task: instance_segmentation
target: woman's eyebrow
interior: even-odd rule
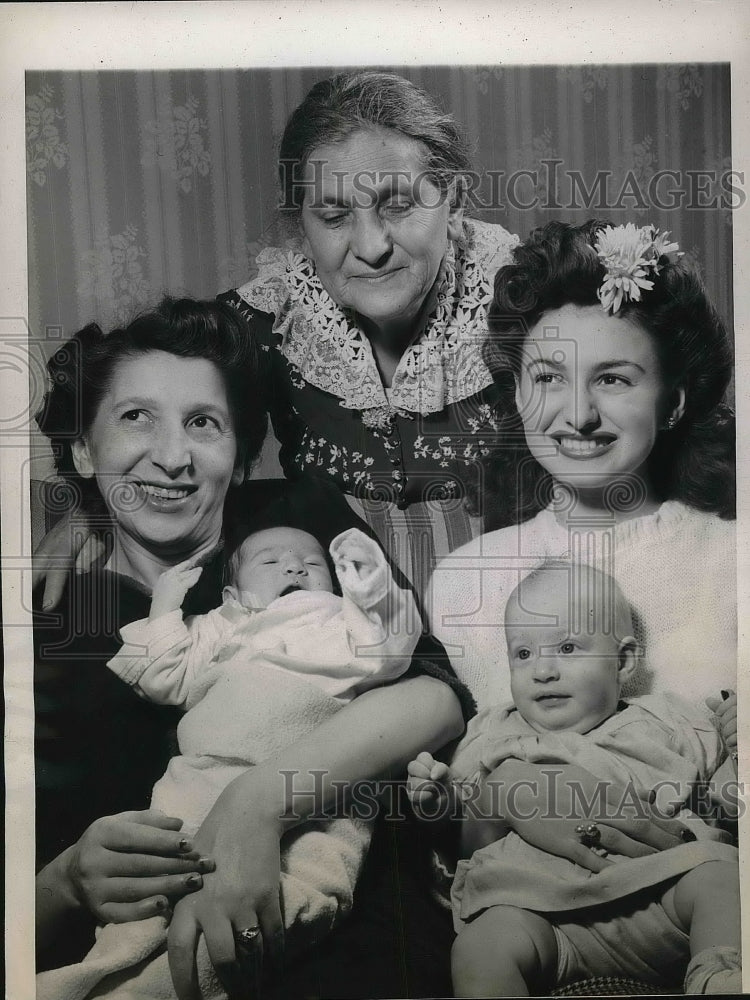
[[[613,359],[598,363],[595,367],[597,371],[615,367],[632,367],[636,368],[645,374],[646,369],[637,362],[631,359]]]
[[[127,396],[120,399],[116,399],[114,405],[118,407],[125,405],[132,407],[139,407],[154,406],[158,401],[152,397]]]
[[[342,200],[335,194],[331,194],[327,195],[322,195],[308,205],[312,210],[336,207],[337,208],[344,208],[348,207],[346,202]]]
[[[120,399],[116,399],[114,403],[116,407],[126,406],[133,407],[151,407],[160,405],[160,401],[157,397],[127,396]],[[190,406],[185,408],[185,412],[195,413],[196,412],[209,412],[223,414],[228,413],[227,409],[213,401],[200,401],[196,403],[191,401]]]
[[[226,416],[229,412],[228,408],[213,401],[202,402],[192,403],[186,408],[186,412],[194,413],[203,412],[214,413],[224,415]]]
[[[313,210],[321,210],[333,208],[348,209],[354,204],[380,204],[390,198],[402,195],[411,191],[412,186],[407,177],[400,171],[383,171],[380,175],[376,172],[370,171],[362,171],[363,179],[362,186],[353,190],[349,198],[345,199],[341,197],[341,192],[337,191],[329,193],[321,192],[309,204],[309,208]]]
[[[536,365],[544,365],[558,369],[562,369],[565,368],[565,361],[557,361],[547,357],[541,356],[534,356],[525,361],[525,367],[530,368]]]

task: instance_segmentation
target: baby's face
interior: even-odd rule
[[[325,553],[321,545],[312,535],[294,528],[278,527],[257,532],[248,538],[241,547],[239,567],[234,579],[234,588],[241,603],[246,606],[253,605],[266,607],[275,599],[300,590],[333,592],[333,585]]]
[[[594,728],[615,712],[619,697],[623,664],[621,653],[622,642],[614,633],[611,614],[607,616],[609,627],[604,627],[603,615],[596,615],[594,602],[570,592],[564,576],[556,572],[541,574],[521,591],[521,604],[517,592],[512,595],[506,611],[506,635],[511,675],[511,690],[515,706],[526,721],[538,732],[569,730],[584,734]]]

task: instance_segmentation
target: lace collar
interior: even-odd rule
[[[313,262],[302,254],[279,248],[265,248],[256,260],[259,275],[237,292],[251,306],[274,315],[279,350],[307,382],[339,398],[343,407],[361,410],[366,421],[377,425],[378,414],[394,410],[427,415],[475,394],[492,383],[492,377],[483,360],[481,348],[487,333],[486,310],[492,298],[492,279],[497,268],[509,262],[511,250],[519,240],[501,227],[473,220],[467,223],[468,241],[463,248],[448,242],[438,282],[435,304],[418,339],[403,353],[387,396],[381,381],[369,340],[357,324],[353,312],[339,307],[322,287]]]

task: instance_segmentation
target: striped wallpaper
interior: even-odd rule
[[[27,131],[29,267],[29,321],[34,338],[53,338],[44,351],[95,318],[104,327],[126,319],[167,291],[207,297],[247,280],[258,248],[277,241],[275,151],[288,114],[314,82],[330,74],[328,69],[70,73],[36,72],[27,74]],[[436,95],[464,125],[474,145],[481,203],[474,214],[524,235],[552,217],[580,222],[594,214],[620,221],[652,222],[671,231],[682,247],[694,255],[722,315],[731,323],[732,241],[731,210],[715,204],[720,176],[730,170],[730,74],[728,65],[671,65],[393,68]],[[608,170],[611,208],[586,208],[580,200]],[[695,203],[669,210],[670,188],[690,200]],[[580,208],[570,205],[570,172],[576,173]],[[663,207],[647,204],[650,182]],[[661,171],[680,172],[659,180]]]

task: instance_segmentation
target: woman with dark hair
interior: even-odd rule
[[[58,470],[84,510],[84,531],[95,521],[111,535],[105,564],[80,575],[71,574],[59,609],[35,614],[38,863],[37,920],[40,969],[78,961],[92,941],[94,923],[130,921],[175,909],[172,927],[184,945],[203,931],[211,959],[230,988],[242,932],[261,926],[266,947],[273,953],[282,930],[279,906],[279,842],[311,813],[326,807],[337,794],[335,781],[353,783],[402,767],[423,740],[436,749],[461,731],[461,709],[447,672],[416,659],[398,684],[367,692],[295,743],[228,786],[195,838],[180,835],[182,819],[147,810],[151,788],[174,751],[174,711],[143,701],[105,666],[119,647],[118,628],[148,615],[152,587],[162,571],[200,553],[205,570],[185,601],[185,614],[204,613],[217,604],[222,587],[221,546],[225,520],[232,527],[227,495],[241,483],[263,440],[266,423],[263,354],[235,310],[218,303],[166,299],[154,310],[106,336],[94,325],[87,327],[50,359],[51,389],[38,422],[55,447]],[[282,480],[268,498],[286,523],[300,504],[308,517],[315,508],[318,535],[329,539],[356,520],[334,487],[322,482],[287,486]],[[195,912],[179,908],[180,897],[203,887],[208,890]],[[175,977],[183,992],[191,989],[191,970],[178,962]],[[252,524],[252,488],[242,491],[243,517]],[[255,496],[260,522],[273,516]],[[297,774],[293,790],[279,775],[293,771]]]
[[[39,861],[45,863],[73,843],[89,824],[130,801],[135,807],[173,749],[168,729],[175,724],[174,712],[145,704],[101,669],[117,647],[116,629],[143,605],[160,571],[196,551],[220,548],[224,502],[230,484],[241,482],[262,444],[267,418],[261,392],[247,393],[247,385],[263,385],[262,356],[234,310],[218,304],[166,299],[154,310],[106,336],[95,323],[86,327],[51,357],[48,366],[51,386],[37,424],[51,442],[61,483],[56,486],[59,505],[74,509],[72,531],[79,517],[86,533],[92,522],[108,536],[110,552],[104,568],[70,576],[60,606],[53,612],[36,614],[37,774],[37,835]],[[221,584],[221,567],[214,558],[189,600],[209,606]],[[138,733],[138,744],[132,745],[128,733]]]
[[[497,275],[487,356],[498,383],[515,406],[505,423],[504,443],[486,463],[485,482],[494,493],[497,523],[504,525],[453,553],[437,567],[432,583],[431,620],[457,671],[482,706],[507,699],[506,672],[498,662],[504,654],[489,625],[501,626],[507,597],[524,573],[546,558],[571,557],[601,567],[615,577],[635,611],[638,636],[648,652],[637,692],[683,690],[697,701],[734,686],[736,674],[734,483],[734,419],[724,400],[733,367],[727,335],[699,280],[676,247],[650,227],[612,227],[594,220],[579,228],[556,222],[536,231]],[[734,696],[722,706],[722,714],[735,711]]]
[[[465,218],[471,164],[468,143],[456,121],[429,95],[401,76],[373,71],[338,74],[316,84],[289,118],[279,149],[280,212],[289,245],[263,249],[256,259],[257,274],[245,286],[219,297],[243,313],[255,340],[269,353],[269,409],[284,474],[291,479],[310,472],[331,479],[373,525],[386,548],[421,596],[437,551],[475,531],[462,506],[466,477],[494,439],[498,392],[482,354],[494,274],[518,240],[500,226]],[[52,538],[43,551],[59,557]],[[49,579],[46,591],[54,601],[54,578]]]

